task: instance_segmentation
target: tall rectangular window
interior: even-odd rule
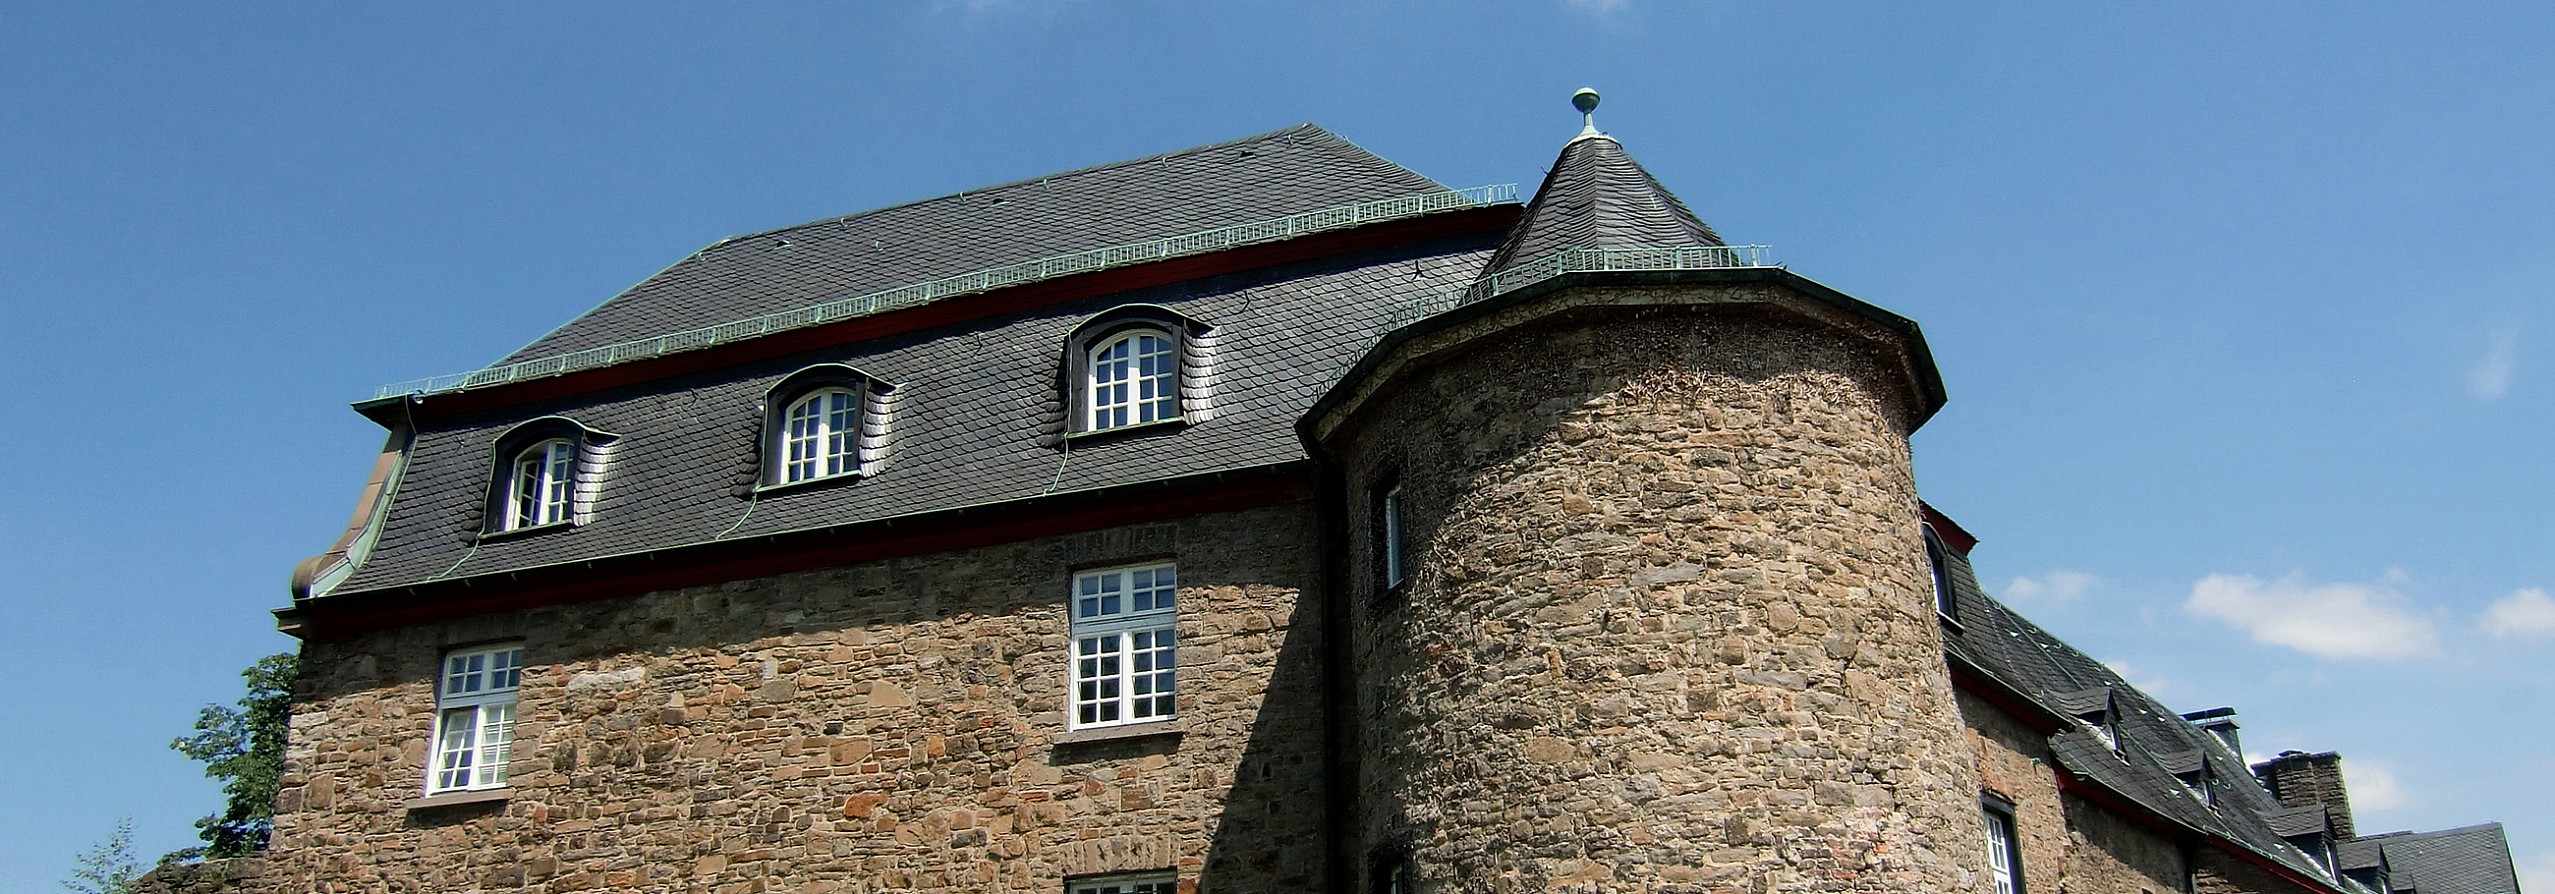
[[[1075,577],[1071,603],[1073,728],[1080,729],[1165,720],[1175,715],[1176,576],[1174,566],[1167,563],[1083,572]]]
[[[1994,894],[2022,894],[2022,874],[2020,852],[2011,808],[1995,802],[1983,806],[1982,812],[1985,826],[1989,876]]]
[[[1383,587],[1389,590],[1400,586],[1408,577],[1408,553],[1406,543],[1406,532],[1401,486],[1397,483],[1386,488],[1379,499],[1376,520],[1378,535],[1377,549]]]
[[[518,644],[448,652],[437,677],[437,712],[427,784],[428,793],[502,787],[506,782],[515,722],[516,704],[522,664],[522,648]]]
[[[1929,561],[1935,606],[1939,615],[1947,619],[1957,619],[1957,604],[1948,569],[1946,551],[1931,531],[1924,533],[1924,541]]]

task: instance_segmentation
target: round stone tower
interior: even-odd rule
[[[1349,540],[1341,554],[1345,729],[1361,891],[1484,892],[1595,891],[1957,891],[1973,887],[1981,839],[1977,781],[1946,669],[1906,439],[1941,402],[1941,386],[1913,323],[1773,266],[1721,240],[1594,125],[1568,146],[1464,305],[1388,335],[1305,419],[1307,437],[1334,467]]]

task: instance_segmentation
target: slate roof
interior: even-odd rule
[[[1133,291],[625,388],[429,423],[416,437],[404,480],[369,559],[335,592],[348,593],[700,543],[838,525],[979,504],[1301,460],[1294,422],[1386,328],[1410,317],[1413,304],[1458,290],[1477,272],[1496,235],[1487,234],[1350,255]],[[1079,322],[1110,307],[1155,303],[1212,328],[1214,416],[1195,425],[1058,449],[1065,338]],[[761,399],[783,376],[816,363],[843,363],[894,384],[886,454],[868,478],[752,497]],[[619,436],[589,524],[472,543],[491,482],[496,439],[521,420],[555,414]]]
[[[2347,872],[2386,867],[2389,890],[2428,894],[2516,894],[2519,888],[2503,827],[2498,822],[2423,833],[2401,832],[2355,838],[2340,845],[2340,863]]]
[[[1718,246],[1724,241],[1609,136],[1600,134],[1580,137],[1566,145],[1510,235],[1484,269],[1492,274],[1567,248]]]
[[[1441,191],[1446,187],[1309,124],[1234,141],[1046,176],[720,241],[685,258],[499,361],[500,365],[786,310],[1019,261],[1230,226],[1374,199]]]
[[[2254,778],[2244,760],[2217,738],[2134,687],[2116,673],[1986,594],[1967,555],[1947,549],[1944,554],[1954,593],[1955,623],[1945,625],[1947,649],[1954,659],[1980,671],[2058,716],[2071,716],[2097,703],[2091,694],[2108,691],[2120,748],[2116,751],[2082,723],[2069,724],[2048,738],[2048,745],[2058,764],[2067,771],[2111,790],[2183,826],[2226,839],[2313,877],[2330,878],[2318,862],[2284,839],[2299,820]],[[2184,780],[2203,771],[2214,803],[2205,803]]]

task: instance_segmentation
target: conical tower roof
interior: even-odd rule
[[[1725,245],[1722,239],[1626,152],[1614,138],[1592,128],[1568,143],[1504,242],[1485,267],[1485,276],[1565,249],[1704,246]]]

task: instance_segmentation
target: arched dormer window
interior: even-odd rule
[[[1086,363],[1088,416],[1085,428],[1093,431],[1179,419],[1180,411],[1177,367],[1171,334],[1158,329],[1140,328],[1127,331],[1092,349]]]
[[[886,421],[885,396],[890,387],[877,378],[847,366],[826,364],[803,369],[785,378],[767,394],[761,481],[763,487],[793,486],[834,479],[848,479],[870,473],[877,459]]]
[[[501,530],[514,530],[564,522],[569,520],[575,474],[575,444],[568,439],[550,439],[534,444],[517,454],[512,464]]]
[[[1208,328],[1166,308],[1153,305],[1126,305],[1095,316],[1078,326],[1068,343],[1066,434],[1099,434],[1151,425],[1201,422],[1208,416],[1207,381],[1209,377]]]
[[[559,417],[545,417],[524,422],[500,437],[495,444],[495,463],[480,531],[484,535],[576,525],[590,520],[611,446],[618,436],[589,429],[575,421]]]

